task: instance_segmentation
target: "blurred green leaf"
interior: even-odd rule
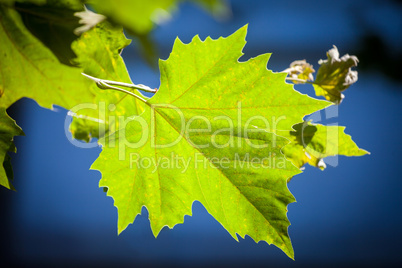
[[[8,107],[16,101],[24,97],[32,98],[40,105],[46,108],[50,108],[54,105],[58,105],[68,109],[76,105],[84,102],[88,102],[94,99],[95,95],[89,88],[91,83],[81,75],[82,70],[62,64],[52,51],[34,36],[25,26],[20,15],[14,8],[6,6],[0,5],[0,43],[3,49],[0,55],[0,71],[2,79],[0,79],[0,107]]]
[[[87,0],[86,3],[90,5],[96,12],[105,15],[113,22],[121,25],[127,30],[137,34],[144,34],[149,32],[153,28],[154,24],[160,24],[167,20],[171,17],[170,13],[175,7],[177,0],[155,0],[151,1],[129,0]]]
[[[151,1],[135,0],[86,0],[85,2],[98,13],[105,15],[111,22],[122,26],[130,35],[134,37],[140,46],[141,54],[148,63],[154,67],[157,56],[157,45],[151,39],[148,34],[157,25],[163,24],[171,19],[177,9],[179,4],[185,2],[191,2],[202,7],[219,19],[224,19],[230,16],[230,9],[226,1],[222,0],[155,0]]]
[[[24,135],[22,129],[16,124],[14,120],[10,118],[6,112],[6,108],[0,107],[0,163],[4,163],[0,168],[0,185],[1,185],[9,189],[14,189],[11,183],[13,179],[13,174],[10,159],[8,152],[16,152],[16,148],[13,142],[14,136]]]
[[[72,66],[72,61],[76,56],[71,47],[72,42],[79,37],[74,33],[74,30],[80,26],[79,22],[79,18],[73,14],[82,9],[82,5],[80,5],[78,9],[67,8],[60,5],[55,5],[51,3],[46,3],[48,4],[40,6],[29,4],[16,4],[15,8],[21,16],[26,28],[48,48],[49,48],[62,64],[68,65]]]

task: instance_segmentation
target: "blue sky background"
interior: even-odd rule
[[[27,136],[14,138],[19,153],[12,155],[17,193],[0,188],[2,220],[0,226],[3,247],[0,256],[0,264],[25,266],[50,265],[142,266],[177,265],[181,266],[210,264],[239,265],[250,263],[273,267],[352,266],[389,266],[401,264],[402,186],[399,168],[401,164],[401,109],[402,93],[400,79],[390,79],[380,68],[359,71],[359,81],[345,92],[346,98],[340,106],[339,117],[327,122],[347,126],[346,130],[361,147],[370,151],[372,155],[356,158],[339,157],[339,167],[328,167],[324,172],[309,167],[289,183],[289,188],[298,201],[289,206],[288,216],[292,224],[289,229],[295,252],[296,261],[291,260],[277,248],[262,242],[257,244],[248,237],[237,242],[205,210],[199,202],[193,205],[193,217],[186,216],[184,224],[176,226],[173,230],[163,229],[158,238],[153,238],[145,210],[121,235],[117,236],[117,212],[112,200],[98,186],[100,173],[88,169],[100,152],[100,148],[80,149],[69,143],[64,131],[66,111],[60,108],[52,111],[41,108],[32,100],[23,99],[12,106],[11,113]],[[231,0],[232,18],[218,22],[202,10],[189,4],[183,4],[170,22],[157,28],[152,34],[159,46],[161,58],[166,59],[177,35],[186,43],[197,33],[201,38],[227,36],[245,24],[249,24],[244,60],[262,53],[273,52],[268,68],[278,72],[284,69],[295,59],[305,59],[318,68],[317,62],[335,44],[342,54],[363,53],[365,36],[378,36],[393,59],[402,53],[402,6],[399,1],[251,1]],[[148,68],[134,48],[135,43],[123,52],[133,82],[159,88],[159,71]],[[313,94],[312,88],[300,87],[303,92]],[[361,66],[368,66],[369,60]]]

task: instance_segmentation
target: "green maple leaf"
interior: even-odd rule
[[[168,61],[160,61],[161,86],[157,94],[146,102],[143,113],[136,115],[137,111],[125,106],[127,119],[120,126],[120,130],[108,137],[100,140],[104,150],[91,168],[102,171],[100,186],[108,187],[108,195],[112,196],[119,213],[118,232],[123,231],[141,211],[142,205],[147,207],[153,233],[157,235],[164,226],[172,227],[183,222],[184,215],[191,215],[191,205],[196,200],[200,201],[233,237],[249,235],[256,241],[264,240],[279,247],[289,256],[293,258],[293,251],[287,231],[289,222],[286,216],[287,207],[294,199],[287,187],[287,179],[301,172],[281,154],[281,148],[289,142],[278,134],[292,130],[292,125],[302,121],[303,116],[328,106],[328,102],[313,99],[294,90],[292,86],[284,82],[286,73],[272,73],[265,68],[270,54],[261,55],[246,62],[238,62],[245,44],[246,26],[227,38],[200,40],[197,35],[187,46],[177,39]]]
[[[87,140],[94,132],[96,137],[99,132],[99,124],[95,124],[90,120],[83,120],[83,118],[94,118],[99,121],[99,113],[100,107],[88,110],[78,108],[86,104],[104,103],[106,108],[109,103],[120,102],[135,105],[133,99],[114,92],[99,92],[89,80],[82,76],[82,71],[97,75],[106,79],[115,79],[121,81],[129,81],[127,72],[120,54],[121,49],[130,42],[124,38],[122,27],[115,27],[106,22],[99,25],[91,31],[84,34],[78,38],[71,33],[78,24],[74,12],[84,9],[79,1],[50,1],[41,2],[42,6],[30,5],[38,1],[18,1],[25,3],[16,5],[12,2],[0,2],[0,43],[3,51],[0,55],[0,107],[6,108],[21,98],[26,97],[32,98],[40,105],[46,108],[50,108],[54,105],[58,105],[68,109],[73,109],[78,117],[72,125],[73,130],[76,125],[80,125],[79,131],[73,133],[76,138]],[[3,164],[8,174],[12,174],[9,157],[7,154]],[[2,175],[2,184],[7,185],[6,177]],[[14,127],[13,122],[9,121],[9,128]],[[121,112],[118,106],[116,114]]]
[[[79,35],[75,34],[75,29],[79,28],[80,26],[79,18],[74,15],[78,12],[83,10],[83,4],[78,0],[63,1],[53,0],[47,0],[46,3],[39,5],[30,2],[16,3],[15,8],[21,16],[21,17],[26,28],[49,49],[58,59],[63,64],[73,66],[72,61],[76,56],[71,47],[71,43],[79,37]]]
[[[0,5],[0,43],[2,47],[2,53],[0,53],[0,107],[8,107],[13,103],[23,97],[33,98],[38,104],[46,108],[50,108],[54,105],[58,105],[68,109],[78,104],[91,101],[95,98],[95,94],[89,89],[91,83],[81,75],[81,69],[61,64],[56,56],[26,28],[19,13],[12,7],[5,5]]]
[[[78,25],[78,19],[73,13],[83,9],[78,1],[49,1],[43,6],[30,5],[32,1],[24,1],[24,5],[12,6],[0,5],[1,18],[0,39],[3,49],[7,52],[0,55],[0,74],[3,79],[0,82],[0,106],[6,108],[19,99],[25,97],[33,98],[43,107],[50,108],[55,104],[74,111],[76,118],[71,126],[74,138],[88,141],[92,137],[97,137],[109,128],[109,122],[103,118],[99,118],[99,114],[105,114],[110,104],[127,101],[129,105],[136,105],[135,101],[124,94],[113,92],[101,92],[87,79],[80,74],[84,72],[106,79],[131,82],[120,54],[121,50],[131,42],[124,37],[122,28],[113,26],[107,22],[101,23],[91,30],[82,34],[79,38],[73,35],[73,31]],[[120,115],[122,106],[118,106],[113,114]],[[101,103],[105,106],[94,108],[89,104]],[[105,124],[99,129],[98,120],[104,120]]]
[[[305,122],[297,124],[293,127],[295,130],[284,136],[290,140],[291,142],[282,149],[282,150],[288,160],[289,158],[297,167],[301,167],[307,163],[324,170],[325,164],[322,159],[329,156],[343,155],[344,156],[361,156],[369,153],[365,150],[361,149],[353,142],[350,135],[344,134],[345,127],[335,126],[326,126]]]
[[[3,165],[0,169],[0,185],[1,185],[9,189],[14,189],[11,183],[13,177],[12,168],[11,170],[10,156],[6,153],[11,152],[16,152],[16,148],[13,142],[13,137],[20,135],[25,135],[24,134],[20,127],[16,124],[14,120],[10,118],[6,112],[5,108],[0,107],[0,163],[3,163]]]

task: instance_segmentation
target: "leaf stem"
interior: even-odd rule
[[[106,80],[101,80],[104,82],[111,85],[123,86],[124,87],[132,88],[144,91],[146,92],[155,93],[158,91],[147,86],[140,84],[130,84],[121,82]]]
[[[314,82],[309,81],[301,79],[289,77],[286,77],[286,80],[298,82],[303,83],[314,84]]]
[[[107,84],[112,85],[120,86],[130,88],[141,90],[146,92],[155,93],[158,91],[142,84],[132,84],[121,82],[113,81],[109,80],[105,80],[93,77],[84,73],[81,74],[83,75],[99,84],[99,81],[101,81]]]
[[[104,82],[104,80],[100,80],[97,84],[97,86],[101,89],[111,89],[125,93],[134,97],[145,103],[146,103],[146,100],[130,91],[126,90],[116,87],[110,85]]]

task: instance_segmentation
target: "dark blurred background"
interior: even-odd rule
[[[67,111],[58,107],[53,111],[40,108],[33,100],[23,99],[8,109],[11,115],[23,129],[27,136],[14,138],[19,153],[12,155],[17,193],[0,187],[0,234],[1,238],[0,267],[71,266],[81,267],[202,266],[327,267],[401,267],[402,242],[402,181],[400,176],[402,119],[401,107],[402,1],[381,0],[295,1],[253,1],[231,0],[232,17],[218,22],[204,11],[190,4],[182,4],[172,20],[156,29],[151,35],[159,47],[159,57],[166,59],[177,35],[186,43],[195,35],[216,37],[229,35],[242,26],[249,22],[247,42],[242,61],[268,51],[273,53],[267,68],[277,71],[285,69],[293,60],[305,59],[318,69],[317,60],[326,58],[325,52],[335,44],[342,55],[347,53],[359,56],[359,81],[344,92],[346,97],[340,106],[339,117],[333,118],[328,122],[346,126],[346,130],[361,147],[371,152],[369,156],[354,158],[340,157],[336,168],[330,166],[324,171],[309,167],[289,183],[289,188],[298,201],[289,206],[288,216],[292,224],[289,229],[295,252],[295,261],[291,260],[277,248],[262,242],[257,244],[248,237],[237,242],[207,213],[199,202],[193,205],[193,217],[186,216],[184,224],[178,225],[172,230],[164,228],[156,240],[152,235],[145,210],[121,235],[117,237],[117,212],[112,200],[97,186],[102,174],[88,169],[100,152],[101,148],[83,149],[73,146],[66,137],[64,126]],[[135,42],[122,53],[133,82],[159,88],[159,71],[148,66],[134,48]],[[295,87],[313,96],[313,88]]]

